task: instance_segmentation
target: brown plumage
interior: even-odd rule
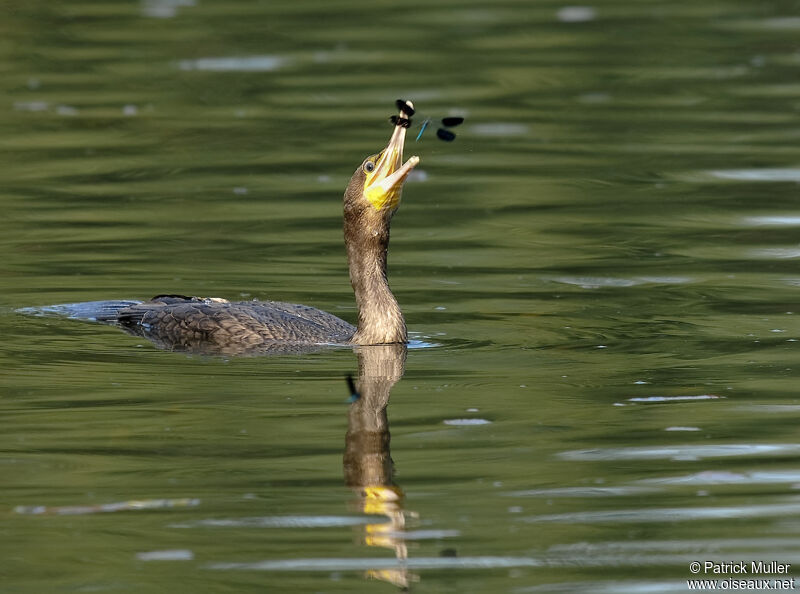
[[[42,312],[64,313],[72,317],[117,324],[131,334],[145,337],[161,348],[205,353],[240,354],[263,352],[302,352],[324,344],[346,344],[367,345],[406,343],[407,339],[405,321],[387,280],[387,254],[391,219],[399,204],[403,183],[419,159],[415,156],[402,163],[405,128],[398,124],[387,147],[382,151],[365,159],[352,176],[344,194],[344,236],[352,285],[358,310],[357,327],[322,310],[302,305],[268,301],[229,302],[223,299],[160,295],[146,302],[129,301],[106,301],[72,304],[42,308]]]
[[[387,277],[387,257],[390,234],[390,221],[397,207],[378,210],[364,198],[365,166],[374,160],[374,156],[366,159],[353,175],[344,194],[344,235],[349,267],[351,284],[355,295],[358,312],[358,329],[350,338],[353,343],[367,345],[372,344],[407,343],[406,325],[398,303],[389,287]]]
[[[117,312],[115,321],[131,334],[146,337],[162,349],[198,352],[234,354],[263,351],[300,351],[299,345],[339,344],[349,342],[356,330],[354,326],[327,312],[308,306],[278,302],[228,302],[224,300],[177,296],[158,296],[149,301],[129,306]]]

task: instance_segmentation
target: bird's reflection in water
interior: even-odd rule
[[[415,515],[405,510],[403,490],[393,481],[394,468],[390,452],[390,436],[387,410],[391,389],[404,374],[407,346],[402,344],[357,347],[356,351],[359,369],[356,386],[357,396],[350,406],[343,464],[345,483],[356,493],[359,512],[385,516],[389,521],[364,525],[363,541],[366,545],[393,549],[401,567],[395,569],[369,570],[366,575],[407,589],[412,581],[418,581],[418,577],[403,566],[408,554],[404,533],[406,519]]]

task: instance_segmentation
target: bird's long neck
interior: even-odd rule
[[[345,225],[345,241],[347,250],[351,284],[354,290],[358,312],[357,330],[352,339],[352,343],[366,345],[400,343],[408,342],[405,322],[397,301],[389,288],[387,277],[387,253],[389,241],[388,223],[370,228],[357,223],[353,226]]]

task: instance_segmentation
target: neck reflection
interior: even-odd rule
[[[364,525],[363,542],[368,546],[386,547],[393,550],[401,566],[395,569],[368,570],[366,576],[391,583],[402,588],[408,588],[411,582],[419,579],[403,565],[409,555],[403,533],[407,517],[414,515],[404,509],[404,492],[393,480],[394,468],[390,452],[390,436],[387,410],[391,389],[404,375],[407,347],[403,344],[356,347],[359,369],[356,385],[358,396],[350,406],[343,461],[345,484],[354,491],[359,511],[368,514],[385,516],[389,521]]]

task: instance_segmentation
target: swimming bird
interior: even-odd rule
[[[344,235],[351,284],[354,292],[358,313],[357,326],[315,307],[274,301],[248,301],[232,302],[225,299],[161,295],[144,302],[127,300],[89,302],[42,308],[46,312],[64,313],[74,318],[90,319],[118,325],[131,334],[143,336],[162,348],[197,352],[238,354],[263,351],[301,351],[317,345],[335,344],[368,345],[407,343],[407,333],[404,317],[387,281],[387,253],[390,236],[390,222],[399,205],[404,183],[420,159],[413,155],[403,164],[403,155],[406,127],[397,124],[385,149],[364,159],[353,174],[344,193],[343,207]],[[408,100],[406,110],[414,108]]]

